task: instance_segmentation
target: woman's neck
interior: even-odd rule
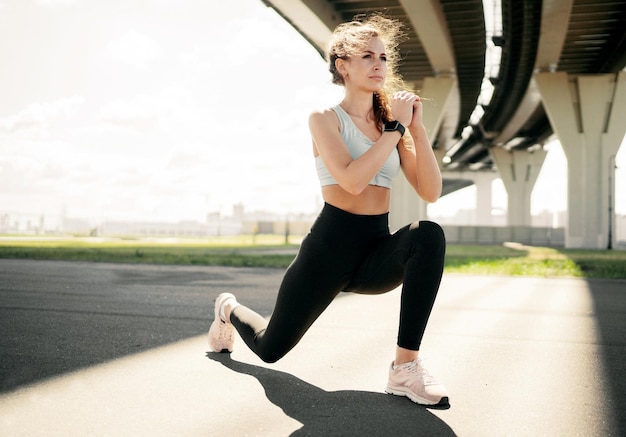
[[[352,93],[346,92],[345,96],[340,105],[349,115],[367,120],[373,119],[373,97],[372,93]]]

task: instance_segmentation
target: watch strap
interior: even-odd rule
[[[383,125],[383,132],[390,132],[397,131],[401,134],[401,138],[404,134],[406,129],[401,123],[396,120],[392,120],[392,121],[385,122]]]

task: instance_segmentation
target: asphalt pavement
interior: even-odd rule
[[[394,355],[400,289],[381,296],[340,295],[293,350],[276,364],[264,364],[238,340],[232,354],[210,353],[205,335],[212,320],[213,298],[222,291],[233,291],[240,301],[269,316],[283,272],[278,269],[132,265],[100,263],[0,260],[0,436],[175,436],[404,435],[429,436],[626,436],[626,281],[445,275],[421,350],[430,370],[449,390],[451,408],[443,410],[423,408],[406,399],[384,394],[388,367]]]

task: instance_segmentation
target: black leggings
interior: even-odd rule
[[[389,232],[388,215],[354,215],[326,203],[302,244],[298,254],[286,272],[279,290],[275,307],[269,322],[243,304],[232,311],[230,320],[247,345],[265,362],[276,362],[294,347],[317,318],[341,291],[365,294],[383,294],[403,284],[397,345],[410,350],[418,350],[432,309],[442,276],[445,252],[445,239],[443,231],[435,222],[423,221],[405,226],[393,234]]]

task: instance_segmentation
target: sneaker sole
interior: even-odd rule
[[[413,402],[420,405],[431,407],[449,407],[449,397],[442,397],[437,403],[432,403],[432,401],[417,396],[411,392],[402,388],[395,388],[387,387],[385,390],[386,393],[391,395],[407,397],[409,399]]]
[[[222,348],[221,350],[217,350],[210,346],[211,351],[215,353],[232,353],[232,350],[231,350],[227,348]]]

